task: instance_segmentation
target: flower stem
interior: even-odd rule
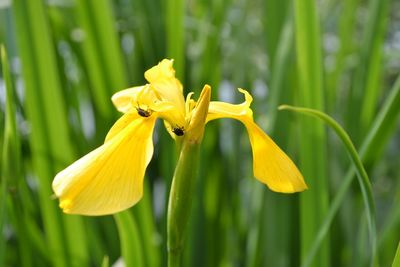
[[[168,258],[168,267],[177,267],[181,266],[181,262],[185,231],[190,213],[193,192],[196,180],[199,157],[199,149],[203,136],[210,99],[211,89],[207,84],[203,89],[195,108],[187,131],[182,141],[180,154],[172,182],[168,205],[167,228],[168,242],[167,240]]]
[[[184,235],[190,212],[192,198],[197,172],[199,152],[199,143],[184,142],[172,182],[168,208],[167,230],[168,236],[168,267],[176,267],[181,266],[181,258],[183,247]]]

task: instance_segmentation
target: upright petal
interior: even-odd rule
[[[209,85],[205,85],[196,104],[196,105],[191,113],[190,122],[187,131],[187,137],[190,143],[200,143],[203,137],[206,120],[208,113],[211,95],[211,88]],[[190,101],[190,97],[189,99],[188,101]]]
[[[117,127],[120,131],[107,139],[107,141],[101,146],[77,161],[59,173],[58,173],[53,182],[53,189],[57,197],[60,198],[60,206],[65,213],[88,215],[103,215],[115,213],[131,207],[141,199],[143,190],[143,180],[146,168],[152,156],[153,152],[152,133],[154,128],[156,117],[152,116],[150,117],[139,117],[128,124],[122,129]]]
[[[239,89],[245,96],[245,102],[237,105],[221,102],[211,102],[209,108],[209,113],[207,119],[209,121],[220,118],[232,118],[241,121],[245,126],[247,130],[252,148],[253,160],[253,172],[255,177],[260,181],[268,186],[273,191],[285,193],[291,193],[305,190],[307,187],[301,174],[295,165],[287,155],[275,144],[271,138],[267,136],[253,120],[250,106],[252,99],[251,95],[243,89]]]
[[[111,99],[117,110],[124,113],[128,112],[134,108],[136,108],[136,106],[137,96],[144,90],[145,86],[136,86],[138,87],[127,88],[129,89],[122,90],[114,94]]]
[[[185,113],[185,103],[183,93],[183,88],[179,80],[175,78],[175,71],[173,68],[173,60],[164,59],[157,65],[153,67],[145,72],[145,77],[148,81],[162,102],[166,102],[171,103],[174,107],[177,114],[179,118],[177,122],[170,121],[171,124],[177,123],[181,124],[184,123]]]

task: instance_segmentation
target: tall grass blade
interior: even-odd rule
[[[61,217],[61,212],[52,199],[51,181],[55,173],[74,159],[73,146],[69,138],[69,126],[65,108],[61,93],[62,89],[57,68],[56,56],[49,29],[45,10],[42,0],[27,1],[23,0],[12,1],[17,31],[18,46],[22,64],[22,75],[24,79],[26,102],[26,112],[31,125],[31,136],[30,141],[33,158],[33,165],[39,181],[39,187],[38,191],[46,236],[51,252],[54,266],[66,266],[69,262],[72,267],[86,265],[88,261],[88,255],[82,221],[82,217],[68,216]],[[64,240],[61,219],[64,220],[66,232],[66,246]]]
[[[374,122],[371,126],[365,139],[365,140],[360,149],[360,153],[364,161],[369,165],[381,158],[384,148],[388,141],[394,130],[395,124],[400,114],[400,74],[396,80],[386,100],[383,104],[381,110],[376,117]]]
[[[389,96],[383,105],[382,109],[375,120],[368,135],[362,145],[359,154],[361,159],[364,161],[371,152],[376,150],[378,151],[383,149],[387,142],[388,138],[383,138],[386,142],[381,142],[381,137],[389,137],[400,113],[400,76],[399,76],[393,87]],[[345,198],[345,196],[354,178],[354,169],[350,168],[346,173],[345,177],[336,193],[334,198],[330,206],[329,211],[325,218],[323,223],[316,236],[312,246],[305,259],[304,262],[311,262],[315,256],[316,253],[327,234],[334,218]],[[305,263],[301,266],[307,266]]]
[[[260,266],[264,264],[269,264],[275,266],[285,266],[296,261],[294,257],[288,257],[288,251],[292,250],[293,240],[293,236],[289,230],[292,224],[287,223],[291,220],[293,199],[273,193],[269,192],[263,187],[257,184],[254,195],[253,193],[255,218],[251,227],[250,234],[254,236],[253,240],[249,239],[249,249],[248,266]],[[271,36],[278,38],[278,41],[271,40],[269,45],[276,45],[275,49],[273,46],[268,49],[272,60],[271,65],[270,96],[267,104],[268,132],[278,142],[283,149],[286,144],[288,132],[288,120],[277,113],[277,107],[280,103],[289,101],[291,91],[285,81],[290,75],[292,68],[287,68],[293,55],[294,44],[293,31],[293,15],[289,7],[287,9],[286,20],[281,22],[282,24],[278,31],[281,35],[277,36],[271,32]],[[282,8],[276,0],[274,9],[267,10],[267,14],[278,12],[283,12],[275,10]],[[271,248],[276,247],[281,253],[275,253]],[[278,18],[274,18],[273,21],[278,20]],[[250,242],[256,242],[252,245]]]
[[[0,175],[1,179],[0,212],[0,228],[3,234],[4,227],[7,223],[9,215],[9,211],[7,209],[7,205],[9,197],[9,190],[12,188],[16,188],[17,181],[20,177],[21,157],[19,135],[17,131],[16,114],[16,109],[15,107],[16,99],[9,66],[6,51],[2,44],[0,48],[1,63],[3,74],[3,78],[5,82],[6,96],[6,101],[5,120],[3,145],[2,147]],[[0,265],[5,267],[6,244],[7,240],[5,238],[1,238],[0,243]]]
[[[365,33],[360,51],[358,67],[355,75],[349,103],[349,109],[346,117],[349,131],[354,138],[355,144],[359,144],[363,137],[363,133],[367,131],[370,126],[375,114],[377,102],[382,86],[381,78],[382,66],[383,43],[385,35],[388,18],[388,9],[390,0],[370,0],[368,4],[368,20],[365,27]]]
[[[184,81],[185,73],[184,74],[185,66],[185,25],[184,21],[185,17],[185,5],[186,1],[182,0],[166,0],[166,37],[167,53],[167,57],[174,59],[174,67],[176,71],[176,75],[179,79]]]
[[[85,69],[87,70],[88,78],[95,106],[97,119],[97,131],[105,133],[107,128],[103,121],[110,121],[113,116],[114,109],[110,101],[110,97],[113,92],[118,91],[127,87],[127,80],[118,37],[115,28],[115,22],[109,1],[103,0],[98,1],[86,0],[80,1],[77,0],[75,8],[79,26],[81,27],[84,33],[84,37],[82,43],[82,47]]]
[[[328,210],[328,199],[329,195],[326,171],[327,166],[326,139],[325,131],[322,125],[313,123],[310,119],[304,117],[300,119],[300,127],[301,131],[300,138],[300,168],[307,183],[312,190],[308,190],[300,195],[301,237],[301,254],[303,259],[306,256],[308,251],[311,247],[319,226],[321,225]],[[297,62],[297,69],[299,85],[299,100],[298,105],[313,108],[320,110],[324,109],[322,51],[319,20],[317,14],[316,1],[312,0],[294,0],[295,20],[294,19],[295,27]],[[323,245],[319,255],[316,257],[314,266],[329,266],[330,257],[329,254],[329,239]]]
[[[348,152],[353,163],[354,167],[356,171],[362,193],[366,210],[369,231],[370,235],[371,251],[371,261],[372,265],[375,261],[376,247],[376,225],[375,204],[372,192],[372,187],[368,175],[356,150],[349,136],[339,124],[334,120],[330,117],[324,113],[319,111],[307,108],[294,107],[285,105],[279,107],[280,110],[288,110],[306,114],[307,115],[316,117],[322,120],[326,124],[332,128],[341,140],[345,146]],[[306,263],[307,266],[311,263]]]
[[[160,266],[160,248],[156,242],[154,237],[156,229],[152,212],[151,192],[148,189],[149,183],[145,182],[144,188],[144,192],[142,200],[132,210],[134,219],[137,223],[137,228],[140,229],[140,241],[143,249],[142,250],[144,257],[145,266],[151,267],[155,267]]]
[[[393,259],[392,267],[399,267],[400,265],[400,242],[399,242],[395,256],[394,261]]]
[[[356,20],[357,16],[355,16],[360,0],[346,0],[341,2],[341,14],[338,20],[338,36],[340,43],[339,49],[335,56],[335,67],[332,73],[327,73],[327,105],[330,112],[334,107],[337,102],[337,98],[341,88],[343,76],[346,72],[345,71],[348,66],[346,59],[348,58],[355,46],[353,38],[356,31]]]
[[[119,234],[121,244],[122,258],[123,256],[125,266],[132,266],[139,267],[146,266],[144,262],[143,256],[142,245],[140,241],[140,233],[135,220],[130,211],[126,211],[113,215],[116,222]]]

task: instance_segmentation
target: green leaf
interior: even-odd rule
[[[362,193],[366,210],[367,217],[369,229],[371,246],[371,263],[374,263],[376,259],[375,257],[376,253],[376,230],[375,205],[372,192],[372,189],[368,175],[356,150],[349,136],[339,124],[333,119],[324,113],[317,110],[307,108],[295,107],[283,105],[278,108],[281,110],[288,110],[306,114],[307,115],[316,117],[320,119],[334,130],[345,146],[349,154],[353,164],[356,170],[359,183]]]
[[[122,256],[124,260],[125,266],[131,266],[140,267],[145,266],[143,256],[142,245],[140,241],[140,233],[135,220],[129,210],[113,215],[116,222],[119,234],[121,245]]]
[[[393,259],[392,267],[399,267],[400,265],[400,242],[399,242],[395,256],[394,261]]]
[[[304,192],[300,196],[300,227],[301,257],[305,257],[312,244],[318,228],[322,223],[329,207],[329,188],[327,176],[327,162],[326,135],[325,130],[322,125],[313,123],[310,118],[301,117],[299,121],[300,125],[299,142],[300,170],[305,178],[309,187],[315,189]],[[299,100],[297,105],[324,110],[323,72],[321,36],[316,0],[294,0],[296,48],[298,87],[297,97]],[[329,240],[326,240],[315,260],[315,266],[327,266],[330,260],[329,251]]]
[[[0,229],[4,229],[8,219],[7,203],[8,199],[8,190],[11,188],[15,188],[20,174],[20,162],[21,160],[19,135],[17,130],[16,117],[16,110],[15,105],[16,99],[14,93],[14,89],[6,52],[5,48],[2,44],[0,48],[1,64],[3,72],[3,77],[5,81],[6,99],[5,122],[3,148],[1,156],[0,175],[1,179],[0,190]],[[6,238],[1,238],[0,243],[0,265],[5,265]]]

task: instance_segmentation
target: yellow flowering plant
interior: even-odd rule
[[[250,105],[252,101],[251,95],[243,89],[238,89],[245,96],[245,101],[241,104],[233,104],[222,102],[210,101],[210,87],[205,85],[198,102],[192,99],[193,93],[189,93],[185,102],[181,83],[175,77],[172,60],[165,59],[144,73],[149,84],[131,88],[118,92],[112,96],[112,101],[118,110],[124,114],[112,127],[106,136],[104,144],[75,162],[71,165],[57,174],[53,182],[53,189],[56,195],[60,200],[60,206],[65,213],[88,215],[103,215],[115,213],[131,207],[141,199],[143,191],[143,180],[146,168],[153,154],[153,146],[152,135],[157,117],[163,119],[167,129],[173,138],[183,138],[190,142],[200,142],[202,137],[204,124],[212,120],[222,118],[231,118],[241,121],[247,129],[252,149],[254,176],[272,190],[277,192],[290,193],[301,191],[307,188],[302,176],[292,161],[260,128],[254,121]],[[196,121],[203,114],[205,111],[205,122]],[[198,105],[202,100],[206,105]],[[204,108],[200,113],[198,108]]]
[[[238,89],[244,95],[245,101],[240,104],[211,101],[211,89],[209,85],[205,85],[197,102],[192,99],[193,93],[188,94],[185,101],[183,94],[183,88],[179,80],[175,78],[172,60],[165,59],[144,73],[148,84],[123,90],[113,95],[112,100],[118,111],[124,113],[107,134],[104,144],[75,162],[57,174],[52,184],[55,194],[60,200],[60,206],[65,213],[87,215],[104,215],[116,213],[135,205],[142,198],[144,174],[153,154],[152,135],[157,118],[163,119],[167,130],[173,138],[181,143],[181,151],[172,182],[168,206],[167,230],[168,240],[169,266],[180,266],[181,253],[183,246],[184,233],[189,215],[191,200],[197,169],[199,146],[202,140],[205,126],[209,121],[221,118],[229,118],[241,121],[247,130],[252,150],[254,176],[273,191],[285,193],[291,193],[305,190],[307,187],[300,172],[290,159],[262,130],[253,120],[253,111],[249,108],[253,98],[246,90]]]

